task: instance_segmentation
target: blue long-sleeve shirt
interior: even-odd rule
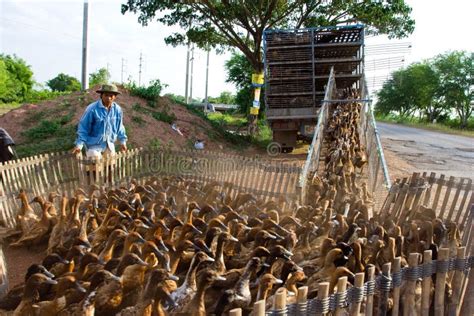
[[[81,148],[85,145],[89,149],[99,149],[102,151],[108,147],[111,151],[117,138],[121,144],[126,144],[127,138],[124,125],[123,124],[123,112],[119,105],[114,102],[111,106],[109,112],[107,109],[102,103],[101,99],[88,105],[84,113],[79,122],[77,132],[76,147]]]

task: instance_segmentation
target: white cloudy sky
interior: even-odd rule
[[[120,5],[126,0],[89,0],[89,72],[108,66],[113,80],[120,83],[121,75],[122,57],[126,64],[124,77],[138,81],[139,57],[143,52],[144,65],[142,83],[157,78],[170,86],[164,91],[184,95],[186,48],[166,46],[163,40],[173,30],[155,22],[146,27],[139,26],[136,15],[128,13],[124,16],[120,12]],[[80,78],[81,60],[83,0],[0,0],[0,52],[8,54],[14,54],[26,60],[33,68],[35,79],[42,83],[63,72]],[[416,21],[416,31],[408,38],[401,41],[411,43],[412,47],[408,53],[404,53],[404,64],[432,57],[449,50],[463,50],[474,51],[474,43],[471,24],[474,0],[407,0],[413,8],[413,15]],[[234,86],[225,83],[225,75],[224,62],[229,58],[229,54],[219,55],[211,53],[209,95],[216,96],[222,91],[235,91]],[[195,53],[193,97],[204,97],[206,53],[197,49]],[[391,43],[385,38],[368,38],[367,44]],[[380,78],[388,74],[388,69],[382,69],[370,75]],[[379,58],[389,57],[385,55]]]

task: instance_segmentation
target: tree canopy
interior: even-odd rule
[[[143,26],[154,20],[169,26],[179,25],[184,31],[174,33],[165,38],[166,43],[174,45],[184,44],[190,41],[194,43],[199,47],[207,49],[211,47],[223,50],[230,47],[240,50],[250,62],[253,70],[259,72],[263,70],[263,66],[261,50],[264,30],[268,28],[293,28],[327,26],[351,23],[362,23],[366,25],[368,33],[377,34],[387,34],[391,37],[402,38],[413,32],[414,28],[414,20],[410,17],[411,9],[404,0],[380,1],[332,0],[328,1],[314,0],[250,0],[228,1],[207,0],[199,1],[190,0],[180,1],[156,0],[128,0],[122,7],[122,13],[131,12],[138,14],[138,20]]]
[[[15,56],[0,54],[0,102],[6,103],[13,102],[21,102],[25,100],[28,94],[32,89],[34,82],[33,77],[33,73],[30,66],[22,59]]]
[[[391,79],[385,82],[382,88],[378,93],[378,100],[376,106],[376,111],[381,114],[387,114],[395,111],[400,117],[410,117],[416,112],[420,113],[430,122],[448,115],[453,111],[457,114],[462,128],[467,127],[467,122],[473,111],[472,105],[474,93],[473,89],[474,83],[474,54],[458,51],[440,55],[432,59],[419,63],[410,64],[407,68],[398,70],[392,73]]]
[[[437,56],[434,61],[434,65],[439,75],[439,95],[442,96],[442,101],[457,113],[461,122],[461,128],[466,127],[468,119],[473,113],[474,91],[474,52],[456,51],[451,53]]]
[[[62,73],[61,73],[57,75],[57,76],[50,80],[46,82],[47,85],[52,91],[67,92],[79,91],[81,89],[81,85],[79,81],[75,78],[69,75]]]
[[[89,82],[90,86],[93,86],[101,84],[105,84],[109,82],[111,76],[107,68],[101,68],[96,71],[96,72],[89,74]]]

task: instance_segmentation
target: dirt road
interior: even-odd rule
[[[393,124],[376,123],[381,136],[382,142],[392,178],[410,175],[414,171],[424,172],[422,171],[441,173],[449,176],[474,178],[474,138],[441,133]]]

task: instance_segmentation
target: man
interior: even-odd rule
[[[87,150],[85,155],[89,158],[99,158],[103,155],[109,155],[113,156],[115,153],[115,143],[118,138],[120,145],[120,151],[127,151],[126,142],[127,138],[123,122],[123,113],[121,108],[118,104],[114,102],[119,92],[117,87],[112,84],[105,84],[96,92],[100,94],[100,99],[88,105],[79,123],[77,131],[77,138],[74,149],[72,151],[73,154],[79,154],[85,144]]]

